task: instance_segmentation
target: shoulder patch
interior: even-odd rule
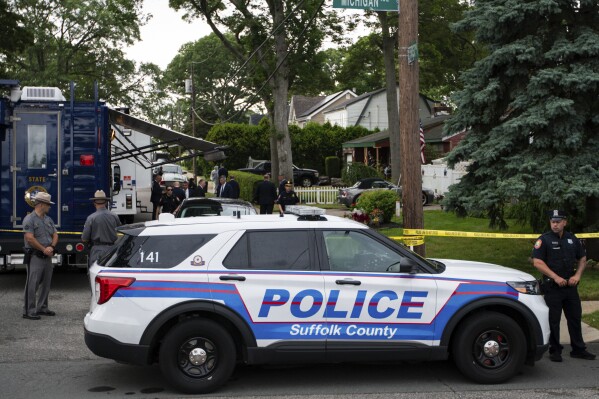
[[[543,240],[539,239],[535,242],[534,247],[535,249],[539,249],[542,245],[542,241]]]

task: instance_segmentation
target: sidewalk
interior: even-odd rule
[[[583,322],[582,325],[582,332],[585,343],[594,342],[599,342],[599,330],[589,326]],[[562,315],[560,327],[560,343],[569,345],[570,341],[565,317]],[[599,310],[599,301],[582,301],[582,313],[587,314],[592,313]]]

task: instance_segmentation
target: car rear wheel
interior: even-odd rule
[[[166,335],[159,351],[159,362],[160,368],[166,380],[174,387],[183,392],[193,394],[201,394],[213,391],[225,383],[234,371],[236,357],[234,343],[229,333],[223,327],[211,320],[196,318],[187,320],[173,327]]]
[[[422,195],[422,206],[427,205],[428,201],[428,197],[427,197],[426,193],[423,192]]]
[[[479,383],[491,384],[504,382],[514,376],[524,364],[527,351],[526,340],[522,330],[515,320],[503,314],[495,312],[487,312],[483,314],[477,314],[464,320],[456,332],[452,347],[453,359],[458,369],[467,377]]]
[[[302,177],[301,181],[301,185],[304,187],[311,187],[312,185],[312,181],[310,177]]]

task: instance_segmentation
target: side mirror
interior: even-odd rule
[[[401,263],[399,272],[401,273],[405,273],[416,274],[418,271],[418,264],[413,260],[409,258],[404,258]]]

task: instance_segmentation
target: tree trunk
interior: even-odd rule
[[[394,49],[397,42],[397,32],[390,32],[390,28],[387,19],[387,12],[377,12],[381,25],[383,44],[383,49],[386,83],[387,112],[388,114],[388,128],[390,143],[389,163],[391,163],[392,169],[392,181],[398,181],[400,174],[400,136],[399,132],[400,128],[398,98],[396,74],[394,54]]]
[[[418,2],[410,0],[400,0],[400,9],[399,22],[400,36],[399,59],[400,70],[399,101],[401,123],[400,128],[400,144],[402,152],[400,157],[403,211],[403,220],[404,228],[413,228],[420,229],[424,228],[423,217],[423,207],[421,199],[422,185],[419,133],[419,97],[418,93],[419,81],[419,64],[417,58],[412,64],[408,64],[408,47],[417,42],[418,34]],[[414,251],[425,257],[425,246],[417,246]]]
[[[274,105],[274,130],[276,146],[277,162],[272,158],[272,168],[273,178],[276,179],[278,175],[283,175],[289,180],[293,181],[291,142],[288,127],[288,86],[289,82],[288,78],[289,72],[288,63],[286,59],[288,50],[286,39],[286,29],[280,28],[274,34],[275,49],[277,64],[277,69],[274,75],[272,88]],[[274,26],[279,26],[283,24],[284,14],[284,2],[276,0],[273,4],[273,18]],[[271,149],[271,155],[275,152]]]

